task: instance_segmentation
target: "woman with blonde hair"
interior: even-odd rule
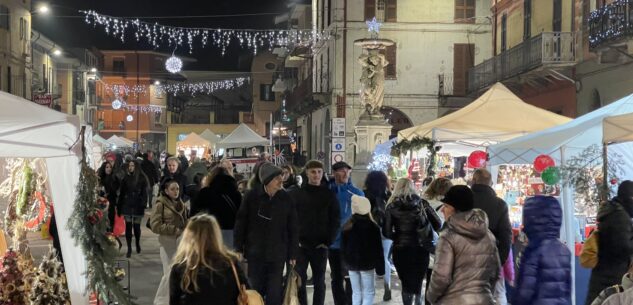
[[[238,256],[226,248],[223,243],[221,231],[217,221],[212,215],[201,214],[191,218],[183,234],[182,240],[175,255],[170,277],[170,305],[188,305],[207,304],[211,302],[215,305],[237,305],[239,290],[233,271],[233,265],[236,270],[241,284],[249,285],[247,280],[237,261]]]
[[[392,195],[389,199],[383,224],[383,234],[393,241],[393,261],[402,284],[402,299],[404,305],[420,305],[422,301],[422,283],[429,261],[429,251],[423,246],[432,241],[432,231],[431,224],[424,211],[423,206],[412,181],[406,178],[401,178],[397,182]],[[419,232],[428,232],[422,234]]]

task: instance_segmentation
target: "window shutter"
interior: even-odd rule
[[[454,95],[458,96],[462,96],[466,95],[468,87],[468,72],[469,68],[473,67],[474,63],[474,44],[454,44],[454,57],[453,80],[453,91]]]
[[[376,16],[376,0],[365,0],[365,20],[370,20]]]
[[[397,0],[386,0],[385,21],[386,22],[397,22]]]

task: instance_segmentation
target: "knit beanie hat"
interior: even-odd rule
[[[450,188],[441,201],[454,207],[456,211],[461,212],[472,210],[474,207],[474,197],[473,193],[468,186],[460,185],[455,185]]]
[[[265,162],[260,165],[258,174],[259,180],[263,183],[261,184],[266,185],[276,177],[282,174],[282,169],[269,162]]]
[[[365,197],[364,196],[352,195],[351,201],[351,205],[352,213],[355,214],[362,215],[366,215],[370,213],[371,208],[370,201]]]

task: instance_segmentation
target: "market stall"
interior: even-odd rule
[[[43,158],[48,178],[48,188],[52,200],[55,204],[55,212],[63,256],[70,262],[65,266],[72,305],[88,304],[88,297],[86,293],[87,280],[84,274],[87,268],[86,259],[83,253],[75,243],[66,225],[71,215],[75,198],[75,186],[78,181],[80,169],[79,165],[80,153],[75,145],[79,134],[79,119],[75,116],[69,116],[4,92],[0,92],[0,108],[4,110],[0,115],[0,158]]]
[[[269,145],[269,140],[260,136],[245,124],[243,122],[227,136],[218,143],[216,145],[219,154],[226,158],[230,159],[236,166],[238,172],[247,174],[251,172],[259,156],[262,151],[261,147]]]
[[[123,137],[120,137],[116,135],[112,135],[111,137],[107,139],[107,142],[110,143],[110,146],[115,149],[120,148],[132,148],[134,143],[134,142],[130,140]]]
[[[200,135],[200,137],[201,137],[209,142],[215,150],[215,145],[221,140],[220,136],[216,134],[210,130],[209,129],[205,129]]]
[[[212,147],[211,143],[197,134],[193,132],[186,136],[182,141],[178,141],[176,145],[177,147],[177,151],[184,151],[185,155],[189,160],[193,153],[193,155],[200,158],[205,158],[211,153]]]

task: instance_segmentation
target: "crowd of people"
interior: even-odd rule
[[[308,305],[307,281],[309,267],[313,286],[312,305],[324,305],[326,292],[326,271],[329,264],[331,293],[335,305],[368,305],[373,303],[377,278],[384,284],[383,302],[392,300],[392,269],[396,270],[404,305],[476,305],[511,304],[556,305],[571,304],[571,252],[559,239],[562,217],[561,206],[555,197],[535,196],[524,202],[523,229],[529,242],[522,254],[518,273],[515,278],[511,249],[513,235],[506,203],[493,191],[491,174],[485,169],[475,170],[470,186],[454,185],[446,178],[426,179],[421,193],[409,178],[398,179],[393,185],[384,172],[369,172],[361,189],[351,182],[352,167],[344,162],[333,163],[330,178],[322,162],[313,159],[303,162],[302,167],[278,166],[264,160],[257,163],[248,182],[237,176],[230,161],[225,160],[203,165],[176,157],[167,157],[163,171],[150,153],[137,158],[107,160],[98,171],[104,195],[114,204],[108,215],[112,226],[116,215],[124,216],[127,257],[132,256],[134,236],[136,253],[140,253],[141,226],[145,209],[152,208],[147,226],[158,235],[163,275],[153,304],[206,304],[210,299],[215,304],[237,304],[240,283],[260,293],[267,305],[282,305],[285,270],[295,269],[302,281],[297,294],[301,305]],[[614,199],[602,203],[598,215],[598,264],[593,270],[586,305],[633,304],[631,257],[633,253],[633,181],[624,181]],[[160,189],[155,200],[150,200],[156,186]]]

